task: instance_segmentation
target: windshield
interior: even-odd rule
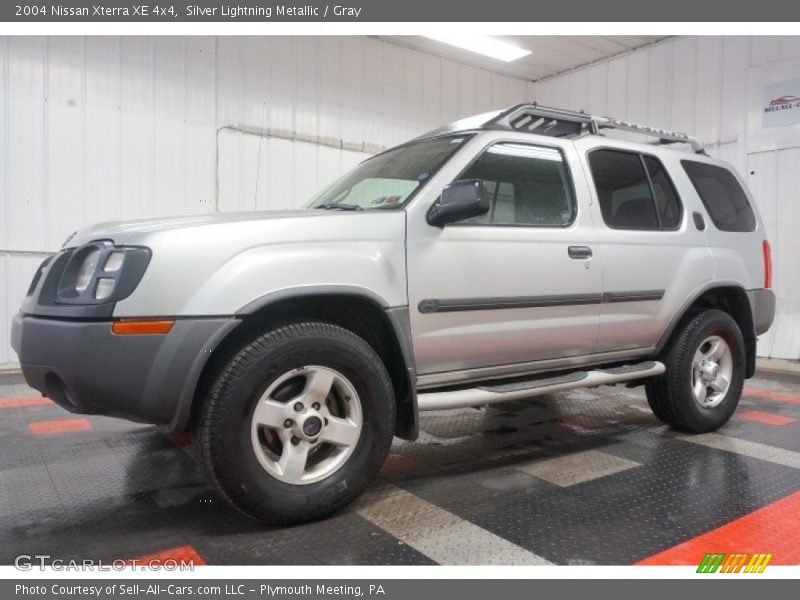
[[[439,138],[412,144],[387,151],[363,162],[326,189],[313,200],[309,206],[315,208],[351,210],[376,209],[397,209],[402,207],[410,198],[453,154],[462,144],[467,136],[457,136]]]

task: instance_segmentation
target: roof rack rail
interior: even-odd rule
[[[485,123],[482,127],[489,129],[496,128],[509,129],[558,137],[575,137],[585,134],[599,134],[602,129],[614,129],[657,138],[659,144],[685,143],[691,146],[695,153],[705,154],[703,146],[699,139],[684,133],[647,126],[620,120],[615,118],[594,116],[582,111],[574,111],[542,106],[535,102],[516,105],[500,113]]]

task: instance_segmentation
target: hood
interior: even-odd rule
[[[232,224],[243,222],[252,223],[285,219],[308,218],[321,218],[335,216],[365,214],[361,212],[349,212],[333,210],[309,209],[294,210],[258,211],[207,214],[188,216],[171,216],[99,223],[79,230],[67,240],[64,247],[75,247],[97,239],[110,239],[117,245],[123,245],[136,236],[153,233],[199,227]]]

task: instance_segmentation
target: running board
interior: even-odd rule
[[[666,371],[664,364],[657,361],[646,362],[599,370],[573,372],[568,374],[511,383],[501,383],[473,388],[435,392],[418,392],[418,410],[427,411],[479,406],[489,404],[514,400],[577,389],[624,382],[659,375]]]

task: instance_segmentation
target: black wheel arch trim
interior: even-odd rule
[[[392,331],[404,363],[403,367],[406,375],[409,397],[408,406],[404,407],[408,414],[398,415],[396,436],[412,441],[418,437],[418,420],[416,378],[416,370],[412,342],[409,310],[407,305],[393,306],[378,294],[368,288],[354,285],[308,285],[272,291],[249,302],[236,311],[236,318],[244,318],[281,301],[310,298],[317,296],[338,296],[356,298],[369,301],[381,309]]]
[[[747,303],[752,325],[749,331],[742,331],[746,350],[746,370],[745,379],[753,376],[755,372],[757,336],[763,334],[770,326],[774,317],[774,293],[768,289],[747,289],[739,283],[734,281],[720,280],[708,282],[697,288],[683,303],[662,335],[655,347],[655,354],[658,355],[662,353],[680,323],[694,304],[704,295],[718,289],[733,289],[742,294]],[[764,307],[759,307],[754,301],[754,297],[763,296],[767,298],[764,302]]]

